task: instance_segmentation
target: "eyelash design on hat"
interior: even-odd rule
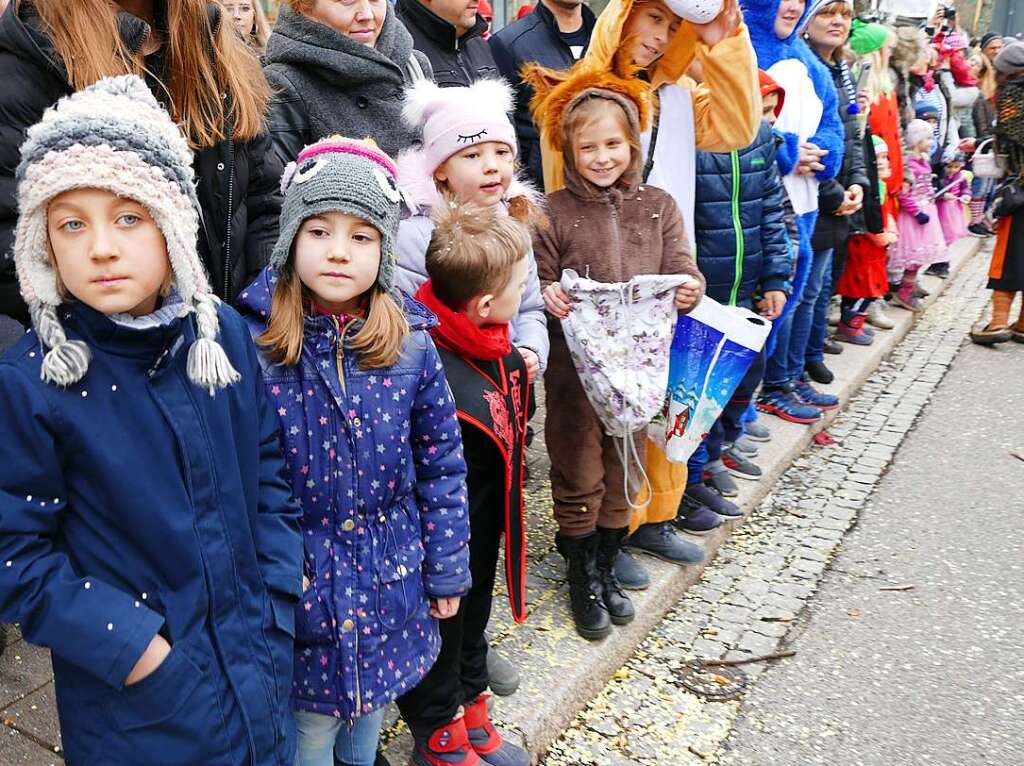
[[[470,135],[466,135],[458,134],[457,143],[468,143],[470,144],[475,142],[488,133],[488,132],[485,128],[476,134]]]

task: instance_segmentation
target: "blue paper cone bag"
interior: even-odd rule
[[[652,438],[665,445],[665,452],[670,462],[685,463],[708,433],[763,346],[771,329],[771,322],[744,308],[725,306],[705,296],[690,313],[679,317],[671,346],[666,410],[651,428]]]

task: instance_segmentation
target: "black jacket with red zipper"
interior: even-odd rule
[[[530,383],[525,363],[516,348],[500,359],[489,361],[466,358],[446,345],[436,334],[435,340],[455,402],[466,451],[471,527],[475,514],[495,512],[492,508],[479,507],[479,497],[498,493],[474,493],[473,486],[486,482],[503,482],[501,496],[505,498],[504,524],[506,584],[512,615],[517,623],[526,619],[525,587],[526,539],[523,484]],[[476,475],[472,450],[490,447],[500,455],[505,468],[504,474],[484,476]],[[473,536],[470,541],[471,559],[473,555]]]

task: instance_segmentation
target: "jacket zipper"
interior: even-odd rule
[[[737,297],[743,274],[744,242],[740,214],[740,202],[739,198],[740,186],[739,159],[737,150],[730,153],[732,168],[732,215],[736,246],[734,278],[729,304],[731,306],[735,306],[737,302]]]
[[[336,317],[332,317],[337,337],[335,353],[335,360],[338,377],[343,396],[347,396],[344,369],[344,333]],[[359,676],[359,632],[358,625],[354,625],[353,631],[354,635],[354,642],[355,660],[353,664],[355,669],[354,677],[357,713],[361,713],[361,686]]]
[[[344,334],[337,318],[331,317],[336,329],[337,339],[335,352],[337,372],[343,395],[347,395],[343,365],[344,361]]]
[[[233,207],[233,185],[235,157],[233,138],[228,137],[229,158],[228,171],[229,175],[228,192],[227,220],[225,246],[224,285],[223,297],[226,302],[230,302],[231,241],[232,237]]]

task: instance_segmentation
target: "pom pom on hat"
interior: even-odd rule
[[[442,88],[427,80],[421,80],[406,90],[403,116],[410,125],[421,128],[423,135],[423,149],[430,174],[448,158],[469,146],[485,142],[496,141],[507,144],[515,154],[518,150],[515,132],[508,115],[514,108],[514,99],[511,89],[503,80],[481,79],[466,87]]]
[[[58,292],[58,276],[51,259],[46,217],[49,204],[56,196],[73,189],[96,188],[139,202],[149,211],[164,237],[173,277],[173,286],[187,309],[199,314],[197,345],[206,364],[188,366],[191,381],[212,392],[236,381],[239,377],[218,342],[217,298],[212,294],[197,249],[199,209],[192,166],[193,156],[184,136],[141,79],[133,75],[105,78],[62,99],[45,111],[39,123],[30,128],[20,151],[21,160],[16,172],[19,215],[15,235],[14,257],[19,286],[42,344],[49,349],[43,359],[41,374],[44,381],[65,387],[82,380],[88,369],[91,355],[85,342],[68,339],[56,310],[63,301]]]

